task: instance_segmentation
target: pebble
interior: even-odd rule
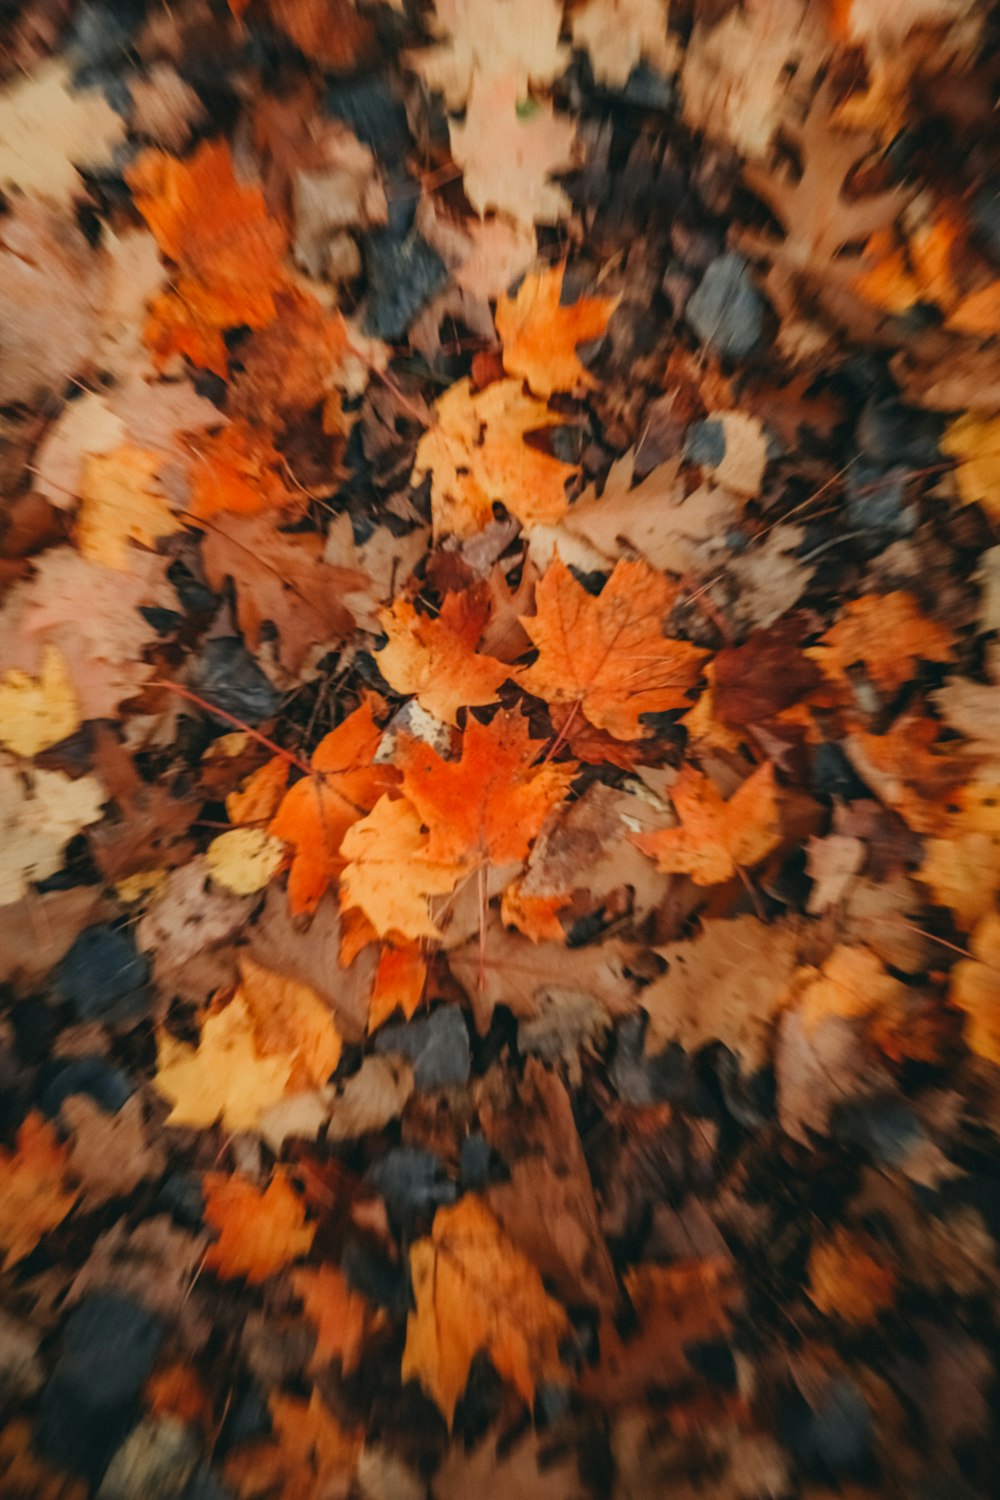
[[[688,301],[685,312],[686,319],[701,341],[724,357],[740,358],[749,354],[759,342],[763,332],[764,304],[752,281],[747,263],[742,256],[727,251],[710,263],[698,287]]]

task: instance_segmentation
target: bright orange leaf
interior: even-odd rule
[[[245,1500],[267,1495],[268,1500],[325,1500],[346,1495],[362,1444],[361,1437],[342,1428],[327,1409],[315,1388],[308,1402],[276,1393],[269,1398],[273,1436],[232,1453],[225,1464],[225,1477]]]
[[[514,298],[502,297],[497,304],[496,327],[503,345],[504,367],[510,374],[524,379],[536,396],[547,397],[558,391],[569,391],[596,383],[575,352],[578,344],[602,338],[620,297],[582,298],[566,307],[560,301],[564,271],[558,266],[525,276]]]
[[[1,1269],[7,1269],[30,1253],[46,1233],[55,1227],[67,1216],[77,1199],[77,1192],[66,1188],[65,1179],[68,1161],[67,1149],[60,1143],[53,1128],[40,1113],[34,1111],[25,1118],[18,1131],[16,1152],[0,1149],[0,1248],[5,1252]]]
[[[410,1259],[415,1311],[409,1315],[401,1378],[417,1378],[439,1406],[450,1426],[458,1399],[464,1391],[473,1357],[481,1350],[487,1352],[499,1374],[510,1382],[530,1407],[538,1381],[564,1378],[557,1346],[570,1327],[564,1309],[547,1295],[536,1267],[509,1241],[481,1200],[469,1194],[452,1207],[437,1210],[430,1237],[418,1240],[411,1246]]]
[[[427,971],[426,957],[417,945],[398,946],[386,945],[381,949],[370,1002],[368,1025],[370,1030],[376,1029],[398,1009],[409,1019],[414,1015],[423,995]]]
[[[295,913],[314,911],[327,887],[336,880],[345,863],[339,852],[348,828],[373,807],[380,795],[396,782],[396,775],[390,767],[372,764],[382,736],[373,716],[373,700],[368,699],[319,743],[311,759],[312,774],[295,783],[286,793],[269,827],[269,833],[295,846],[288,885],[291,910]]]
[[[358,907],[379,937],[410,940],[440,937],[439,929],[431,917],[427,905],[428,897],[449,893],[466,871],[460,862],[436,860],[429,855],[427,834],[422,829],[420,817],[406,798],[394,798],[383,796],[367,816],[351,825],[342,841],[341,854],[346,863],[340,881],[341,908],[345,913]]]
[[[384,1318],[363,1295],[351,1289],[344,1274],[338,1267],[323,1265],[315,1269],[299,1269],[291,1273],[292,1288],[303,1301],[306,1318],[315,1325],[317,1337],[311,1368],[320,1369],[335,1359],[340,1361],[343,1375],[350,1375],[357,1366],[363,1343],[369,1332]]]
[[[207,520],[218,511],[251,514],[299,502],[287,488],[281,475],[281,457],[266,436],[241,421],[234,421],[212,435],[199,439],[198,449],[190,469],[191,493],[190,513],[197,520]]]
[[[379,616],[389,640],[375,655],[383,677],[397,692],[415,695],[422,707],[441,720],[455,725],[459,708],[495,703],[500,685],[510,676],[510,667],[488,655],[477,654],[475,649],[491,612],[485,589],[477,588],[447,594],[437,619],[420,613],[405,599],[399,598]]]
[[[952,660],[953,632],[923,614],[913,596],[904,590],[883,595],[867,594],[847,603],[841,620],[823,635],[822,643],[808,652],[830,677],[845,677],[851,667],[862,664],[874,685],[884,693],[893,694],[913,677],[918,660],[947,661]]]
[[[619,561],[597,598],[587,592],[557,555],[536,589],[536,614],[521,620],[540,656],[518,676],[525,689],[553,704],[577,704],[590,723],[625,741],[651,732],[641,723],[641,715],[687,706],[686,693],[697,681],[706,652],[686,642],[664,638],[663,623],[677,592],[664,576],[642,562]]]
[[[286,789],[289,768],[286,760],[278,756],[273,756],[249,776],[238,790],[227,795],[225,801],[227,815],[235,826],[264,822],[274,817]]]
[[[208,1393],[190,1364],[177,1362],[166,1365],[154,1371],[145,1384],[143,1393],[146,1405],[153,1415],[173,1417],[189,1426],[196,1426],[207,1432],[212,1422],[212,1403]]]
[[[699,771],[685,764],[668,792],[682,826],[629,836],[643,852],[655,859],[660,871],[689,874],[696,885],[715,885],[733,877],[739,867],[751,868],[765,858],[780,842],[781,832],[773,766],[768,762],[759,766],[726,803],[710,780]]]
[[[527,720],[514,713],[498,713],[488,726],[471,718],[463,736],[461,760],[445,761],[424,741],[408,740],[400,754],[404,791],[429,830],[428,857],[433,860],[452,861],[471,869],[489,862],[497,866],[525,859],[546,815],[563,796],[576,766],[550,763],[535,764],[544,745],[531,739]]]
[[[851,1019],[880,1011],[892,1011],[902,1003],[906,991],[902,983],[886,972],[883,963],[874,952],[866,947],[841,944],[825,959],[821,969],[805,965],[793,978],[792,987],[806,1031],[812,1031],[830,1016]]]
[[[206,1252],[205,1265],[227,1280],[243,1276],[251,1285],[263,1282],[291,1261],[309,1253],[316,1230],[316,1225],[306,1223],[305,1208],[281,1168],[276,1168],[271,1181],[263,1192],[244,1174],[212,1172],[204,1174],[205,1218],[210,1226],[220,1232],[219,1238]]]

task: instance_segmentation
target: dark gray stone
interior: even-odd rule
[[[760,341],[763,330],[764,304],[752,281],[747,263],[742,256],[725,252],[710,263],[698,287],[688,301],[685,313],[686,319],[701,341],[724,357],[740,358],[749,354]]]

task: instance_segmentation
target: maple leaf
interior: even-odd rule
[[[72,89],[71,69],[66,59],[50,60],[30,76],[7,88],[0,104],[0,182],[54,200],[67,209],[82,186],[77,169],[103,166],[125,134],[125,121],[107,102],[99,88],[78,92]]]
[[[309,985],[265,968],[247,956],[239,961],[241,984],[238,993],[253,1019],[256,1043],[261,1055],[295,1058],[288,1087],[304,1089],[323,1085],[336,1068],[341,1056],[342,1042],[329,1008]]]
[[[981,503],[987,515],[995,521],[1000,515],[1000,418],[982,418],[969,411],[949,424],[940,443],[941,451],[956,460],[956,483],[963,504]]]
[[[409,601],[400,597],[378,617],[389,640],[375,655],[383,677],[396,692],[414,695],[427,712],[450,724],[455,724],[459,708],[486,705],[496,701],[498,689],[510,674],[508,666],[490,656],[475,652],[491,611],[485,589],[480,587],[447,594],[436,619],[419,613]]]
[[[556,224],[568,213],[569,201],[563,189],[551,180],[553,174],[571,169],[575,162],[575,123],[564,116],[557,116],[549,104],[524,99],[516,75],[486,76],[475,74],[463,123],[449,123],[452,157],[462,170],[466,197],[481,217],[492,210],[522,223]]]
[[[539,1272],[508,1240],[480,1199],[468,1194],[458,1204],[437,1211],[430,1236],[416,1241],[409,1252],[415,1311],[409,1315],[402,1365],[403,1381],[416,1377],[440,1407],[450,1428],[458,1399],[464,1391],[473,1358],[481,1349],[488,1354],[500,1376],[510,1381],[530,1408],[538,1381],[559,1380],[563,1373],[558,1350],[559,1340],[570,1330],[565,1311],[546,1294]]]
[[[381,732],[374,720],[374,699],[367,700],[319,743],[311,759],[311,775],[297,782],[286,792],[269,827],[270,834],[294,846],[288,886],[290,907],[294,913],[314,911],[327,887],[336,880],[345,862],[340,852],[345,833],[356,820],[369,812],[381,795],[396,782],[393,768],[371,763],[381,741]]]
[[[290,1054],[262,1057],[257,1051],[252,1013],[242,997],[235,998],[220,1012],[205,1019],[197,1049],[161,1031],[158,1037],[158,1057],[155,1087],[173,1105],[166,1124],[207,1128],[221,1118],[228,1131],[255,1130],[261,1115],[285,1095],[296,1058]]]
[[[408,740],[399,756],[405,794],[430,831],[426,851],[429,859],[471,868],[490,862],[496,866],[526,860],[531,843],[551,809],[561,800],[577,768],[573,765],[534,764],[543,745],[531,739],[527,721],[515,713],[500,713],[486,726],[471,718],[463,735],[461,761],[445,761],[424,741]]]
[[[539,654],[537,661],[520,672],[519,681],[527,691],[554,704],[578,704],[588,721],[622,740],[634,739],[650,732],[641,722],[641,715],[687,706],[686,694],[697,680],[706,652],[688,643],[664,638],[661,626],[673,603],[677,591],[665,578],[642,562],[619,561],[597,598],[587,592],[556,555],[536,590],[536,614],[521,620]]]
[[[292,504],[296,499],[288,490],[279,472],[283,462],[267,436],[241,421],[234,421],[215,433],[198,441],[190,473],[192,492],[190,514],[195,521],[207,519],[223,510],[252,516],[264,509],[273,509]]]
[[[483,7],[474,0],[436,0],[431,25],[435,37],[448,39],[430,48],[408,53],[407,62],[423,77],[429,88],[442,92],[447,107],[455,111],[465,104],[474,80],[478,75],[509,74],[524,88],[530,82],[543,85],[551,83],[568,62],[568,51],[559,41],[562,17],[559,0],[505,0],[502,4]]]
[[[289,769],[288,762],[282,757],[274,756],[255,771],[244,781],[238,790],[227,794],[225,802],[227,815],[234,825],[268,822],[274,817],[286,791]]]
[[[993,826],[976,827],[974,819],[964,818],[963,822],[973,822],[972,827],[958,825],[948,837],[925,840],[923,863],[916,877],[929,887],[937,904],[951,908],[957,926],[966,931],[972,930],[980,920],[994,911],[1000,882],[1000,828]]]
[[[997,1002],[1000,991],[1000,916],[989,911],[977,924],[970,939],[971,957],[962,960],[952,969],[949,997],[951,1003],[965,1013],[964,1037],[971,1051],[1000,1067],[1000,1009]]]
[[[708,777],[686,764],[668,792],[682,826],[629,836],[638,847],[657,861],[658,867],[666,873],[688,873],[696,885],[713,885],[731,879],[740,867],[752,867],[774,850],[782,839],[772,763],[760,764],[726,803]]]
[[[810,1252],[808,1267],[810,1299],[821,1312],[855,1325],[873,1324],[880,1314],[893,1304],[896,1279],[892,1271],[868,1249],[866,1238],[839,1225],[829,1239],[815,1243]]]
[[[61,772],[22,768],[4,758],[0,758],[0,839],[4,852],[0,868],[0,905],[16,901],[27,892],[30,883],[46,879],[60,868],[63,850],[69,841],[85,827],[100,820],[104,791],[94,776],[83,776],[74,781]]]
[[[556,391],[572,391],[581,386],[593,386],[596,381],[575,352],[578,344],[602,338],[620,297],[582,297],[568,307],[560,303],[564,271],[557,266],[525,276],[515,298],[502,297],[497,304],[496,327],[503,345],[504,368],[510,374],[524,379],[537,397],[549,397]]]
[[[811,648],[805,653],[817,661],[827,675],[834,679],[844,678],[852,666],[863,663],[873,684],[884,694],[894,694],[911,679],[918,660],[947,661],[952,660],[953,632],[923,615],[913,596],[904,590],[883,595],[867,594],[846,603],[841,620],[825,633],[819,646]]]
[[[141,153],[126,174],[138,210],[154,234],[161,252],[179,267],[172,290],[154,300],[146,335],[160,367],[179,352],[223,377],[229,369],[223,331],[234,326],[262,327],[275,316],[275,295],[287,281],[281,262],[286,242],[280,225],[269,217],[261,189],[239,183],[234,176],[229,146],[223,142],[203,142],[189,159],[181,161],[155,149]]]
[[[252,1285],[265,1281],[291,1261],[309,1253],[316,1231],[316,1225],[306,1223],[305,1206],[291,1185],[287,1175],[279,1166],[264,1192],[242,1173],[208,1172],[202,1176],[206,1222],[219,1232],[219,1237],[206,1252],[204,1264],[224,1279],[243,1278]]]
[[[369,1030],[374,1031],[398,1009],[409,1019],[414,1015],[422,999],[427,975],[427,960],[417,945],[397,946],[383,946],[379,956],[369,1007]]]
[[[432,859],[419,815],[408,801],[384,795],[368,815],[350,826],[341,845],[341,854],[346,863],[340,882],[342,911],[358,907],[380,937],[397,936],[409,940],[442,935],[427,909],[427,897],[449,893],[466,870],[462,863]]]
[[[5,1252],[1,1269],[8,1269],[31,1252],[43,1236],[63,1221],[80,1195],[66,1188],[65,1179],[68,1166],[68,1151],[60,1143],[52,1126],[41,1114],[32,1111],[18,1128],[16,1149],[13,1153],[0,1146],[0,1248]]]
[[[76,528],[78,545],[83,556],[117,570],[127,570],[129,563],[128,539],[153,548],[159,538],[180,530],[182,525],[154,484],[163,465],[163,455],[127,443],[106,453],[85,455],[83,462],[83,475],[80,489],[81,505]]]
[[[351,72],[370,57],[375,33],[371,18],[358,12],[351,0],[268,0],[268,10],[273,21],[308,59],[315,60],[333,73]]]
[[[264,888],[285,863],[285,851],[283,843],[257,826],[229,830],[217,836],[205,851],[206,868],[214,882],[237,895],[250,895]]]
[[[216,515],[206,525],[201,554],[209,584],[219,591],[228,576],[236,584],[237,618],[243,635],[252,648],[259,649],[263,624],[269,620],[278,630],[278,659],[289,672],[298,673],[312,647],[328,647],[351,631],[354,621],[341,596],[364,583],[363,575],[349,570],[332,567],[322,561],[324,542],[318,534],[290,535],[275,530],[268,515]]]
[[[17,755],[30,757],[68,737],[78,728],[81,721],[78,702],[61,653],[57,646],[49,644],[43,648],[40,675],[36,678],[14,668],[0,683],[0,744],[14,751]]]
[[[265,1495],[274,1500],[333,1500],[346,1494],[361,1450],[362,1437],[345,1431],[328,1411],[315,1387],[308,1402],[274,1392],[267,1401],[274,1435],[269,1441],[258,1441],[226,1458],[225,1477],[246,1500]]]
[[[558,426],[558,421],[542,402],[525,393],[516,380],[497,381],[475,394],[467,378],[454,383],[435,405],[435,420],[418,445],[412,478],[415,484],[430,472],[433,527],[436,538],[449,532],[464,537],[482,529],[493,520],[493,504],[498,501],[526,525],[557,522],[567,509],[565,482],[577,472],[575,467],[524,443],[525,434]]]
[[[807,1035],[831,1017],[851,1019],[898,1005],[905,993],[904,986],[886,971],[878,956],[867,947],[840,944],[825,960],[820,970],[808,965],[794,976],[788,1003],[796,1003]]]
[[[368,1335],[384,1318],[363,1295],[351,1289],[343,1272],[335,1266],[323,1265],[315,1269],[301,1269],[291,1272],[291,1282],[294,1292],[303,1300],[305,1316],[316,1326],[316,1344],[311,1365],[312,1370],[322,1369],[333,1360],[340,1360],[342,1375],[348,1376],[357,1368],[363,1343]]]
[[[587,0],[584,5],[572,13],[571,22],[574,44],[588,52],[595,79],[613,89],[624,89],[633,69],[643,63],[665,76],[672,73],[678,60],[677,42],[667,32],[669,0]]]

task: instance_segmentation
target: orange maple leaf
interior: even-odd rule
[[[952,660],[953,632],[923,614],[913,596],[904,590],[883,595],[867,594],[847,603],[841,620],[823,635],[821,644],[807,651],[832,678],[843,678],[852,666],[863,664],[873,684],[882,692],[894,694],[913,676],[917,661],[923,659],[940,662]]]
[[[515,298],[502,297],[497,304],[496,326],[503,345],[503,365],[510,374],[523,378],[537,396],[549,398],[555,391],[571,391],[580,386],[594,386],[595,380],[576,354],[577,344],[601,338],[621,297],[581,298],[568,307],[560,302],[565,269],[554,267],[524,277]]]
[[[344,1274],[338,1267],[323,1265],[315,1269],[300,1269],[291,1273],[292,1290],[302,1299],[306,1316],[316,1327],[316,1343],[311,1366],[313,1370],[321,1369],[335,1359],[339,1359],[343,1375],[349,1375],[357,1367],[362,1345],[369,1332],[384,1320],[384,1315],[377,1311],[363,1295],[351,1289]]]
[[[498,1373],[512,1383],[525,1402],[531,1405],[538,1381],[564,1377],[557,1345],[570,1326],[563,1308],[546,1294],[538,1269],[509,1241],[481,1200],[469,1194],[452,1207],[437,1210],[430,1237],[418,1240],[411,1246],[410,1259],[415,1311],[409,1315],[402,1365],[403,1381],[415,1376],[438,1404],[450,1426],[458,1399],[464,1390],[473,1358],[480,1349],[488,1353]]]
[[[268,1403],[273,1432],[271,1439],[255,1442],[226,1459],[225,1477],[246,1500],[266,1495],[272,1500],[331,1500],[347,1493],[362,1445],[361,1436],[344,1430],[327,1409],[315,1388],[308,1402],[276,1393],[271,1395]]]
[[[575,764],[534,764],[543,745],[531,739],[527,721],[515,713],[499,713],[488,726],[471,719],[463,736],[461,760],[447,762],[423,741],[407,740],[400,753],[404,791],[429,830],[428,857],[433,860],[453,861],[471,869],[489,862],[496,865],[523,861],[546,815],[562,797],[576,769]]]
[[[375,654],[382,676],[396,692],[415,695],[423,708],[444,722],[455,724],[460,707],[482,706],[496,701],[498,689],[510,674],[510,668],[493,657],[474,653],[490,613],[490,605],[484,587],[447,594],[437,619],[418,613],[410,602],[400,597],[379,616],[389,641]]]
[[[372,764],[382,736],[373,718],[374,699],[368,699],[319,743],[311,759],[312,774],[297,782],[286,792],[268,830],[271,834],[295,846],[288,886],[291,909],[295,913],[314,911],[327,887],[336,880],[345,863],[339,852],[345,834],[352,824],[371,810],[381,794],[394,784],[397,775],[390,767]]]
[[[577,704],[590,723],[625,741],[651,732],[641,723],[641,715],[687,706],[686,694],[698,679],[701,661],[709,653],[686,642],[663,637],[663,622],[673,603],[677,589],[645,562],[619,561],[597,598],[587,592],[556,554],[536,590],[536,614],[521,620],[539,654],[537,661],[520,672],[519,681],[531,693],[553,704]]]
[[[773,767],[770,761],[759,766],[726,803],[707,776],[690,766],[683,767],[669,793],[682,826],[629,836],[634,844],[657,861],[660,871],[689,874],[696,885],[709,886],[731,879],[740,867],[750,868],[766,857],[780,843],[781,833]]]
[[[417,945],[396,946],[387,944],[381,950],[370,1000],[368,1024],[370,1031],[376,1029],[398,1009],[409,1019],[415,1014],[423,995],[427,972],[427,960]]]
[[[266,821],[274,816],[285,792],[289,769],[288,762],[282,757],[274,756],[249,775],[238,790],[227,794],[225,801],[226,812],[232,824],[239,826]]]
[[[269,216],[260,188],[236,182],[229,147],[223,142],[204,142],[190,158],[182,161],[154,148],[141,153],[126,175],[138,210],[150,228],[163,255],[179,267],[172,290],[154,300],[146,337],[161,364],[180,351],[224,377],[229,367],[222,331],[240,325],[262,328],[275,314],[274,294],[287,282],[282,260],[286,240],[281,226]]]
[[[211,435],[201,439],[190,469],[191,494],[190,513],[196,520],[208,519],[218,511],[252,514],[300,502],[287,488],[281,475],[282,459],[266,435],[237,420]]]
[[[206,1220],[221,1236],[207,1251],[204,1264],[225,1279],[244,1277],[250,1285],[262,1282],[296,1258],[309,1254],[316,1231],[316,1225],[306,1223],[304,1205],[281,1168],[276,1168],[271,1182],[263,1193],[246,1175],[210,1172],[203,1175]]]
[[[17,1133],[17,1149],[13,1153],[0,1147],[0,1248],[5,1252],[1,1269],[7,1269],[30,1253],[42,1237],[65,1218],[75,1204],[78,1194],[64,1186],[69,1152],[60,1142],[53,1128],[39,1112],[33,1111],[25,1118]]]
[[[345,914],[358,907],[379,937],[409,940],[441,937],[440,931],[429,913],[428,897],[450,893],[466,870],[459,862],[435,860],[429,855],[428,840],[417,812],[406,798],[393,798],[385,794],[366,817],[353,823],[344,837],[340,852],[346,862],[340,881],[340,902]]]

